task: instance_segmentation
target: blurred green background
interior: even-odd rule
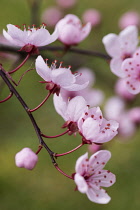
[[[105,143],[105,148],[112,152],[112,157],[106,168],[116,174],[117,178],[115,185],[107,189],[108,193],[112,198],[111,202],[106,205],[100,205],[90,202],[85,195],[74,191],[75,185],[73,182],[62,175],[54,168],[46,151],[44,149],[39,155],[39,161],[36,167],[33,171],[29,171],[22,169],[16,167],[14,161],[15,154],[24,147],[29,147],[36,151],[38,146],[38,140],[28,117],[18,101],[14,97],[5,103],[1,104],[0,113],[1,118],[0,125],[0,210],[14,210],[18,209],[23,210],[54,210],[58,209],[89,210],[93,209],[100,210],[127,210],[140,210],[140,154],[139,150],[140,146],[140,131],[137,131],[135,135],[127,142],[123,143],[116,138],[110,143]],[[119,33],[118,22],[120,15],[129,10],[135,10],[140,12],[140,0],[100,0],[96,1],[86,0],[79,1],[73,9],[65,11],[65,13],[73,13],[81,17],[83,12],[87,9],[92,8],[98,9],[102,14],[102,21],[101,25],[93,30],[87,39],[82,42],[79,47],[98,51],[105,52],[104,48],[101,41],[103,36],[111,32]],[[57,58],[55,54],[47,52],[43,55],[52,59],[63,60],[66,65],[72,65],[72,69],[75,70],[81,66],[85,66],[93,69],[96,75],[96,87],[105,90],[106,97],[113,96],[113,84],[117,78],[110,72],[108,64],[102,59],[72,54],[72,53],[66,55],[62,58]],[[0,0],[0,9],[1,13],[0,26],[1,33],[3,28],[6,28],[6,24],[11,23],[17,25],[22,25],[23,23],[30,24],[31,15],[29,5],[32,1],[20,0]],[[18,89],[26,103],[32,108],[39,104],[46,94],[45,86],[37,82],[41,79],[35,72],[29,72],[23,79]],[[51,99],[42,108],[34,113],[36,119],[43,132],[48,135],[53,135],[61,133],[61,127],[63,120],[56,114]],[[58,139],[45,140],[52,150],[58,153],[64,152],[70,150],[80,143],[80,136],[70,137],[67,135]],[[88,150],[86,146],[76,152],[60,158],[57,161],[59,165],[66,173],[70,174],[74,172],[75,162],[79,156],[83,154]],[[55,5],[55,1],[47,0],[39,1],[41,5],[39,10],[40,16],[44,9],[51,5]],[[34,60],[30,60],[23,68],[14,75],[16,82],[24,70],[34,66]],[[8,90],[5,86],[1,85],[0,95],[2,99],[7,96]],[[4,61],[3,65],[5,69],[9,69],[12,61]],[[134,105],[139,105],[138,96]],[[59,42],[55,42],[54,45],[59,44]]]

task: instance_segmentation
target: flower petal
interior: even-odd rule
[[[84,40],[89,34],[91,30],[91,23],[89,22],[82,28],[81,32],[80,41]]]
[[[136,26],[132,25],[127,27],[119,34],[119,35],[122,48],[124,48],[124,51],[128,53],[133,53],[135,51],[136,47],[137,46],[139,41],[138,38],[138,30]]]
[[[53,99],[53,100],[54,104],[54,106],[58,114],[62,116],[62,117],[66,122],[68,120],[66,116],[67,105],[66,100],[65,102],[63,98],[60,93],[58,97],[55,93]]]
[[[39,75],[46,81],[49,81],[50,83],[51,79],[51,71],[49,67],[47,65],[44,60],[41,56],[38,56],[35,62],[36,70]]]
[[[101,204],[107,204],[111,199],[109,195],[107,194],[105,190],[100,188],[100,187],[95,185],[91,185],[91,186],[86,193],[90,201]]]
[[[112,57],[115,57],[118,56],[118,58],[121,54],[120,43],[118,36],[118,35],[111,33],[103,37],[102,41],[108,54]]]
[[[77,96],[75,97],[69,101],[69,103],[67,109],[67,113],[66,113],[68,121],[70,119],[71,121],[76,122],[78,121],[85,109],[87,105],[86,101],[85,100],[82,96]]]
[[[121,59],[123,58],[117,57],[116,57],[112,59],[110,63],[110,67],[112,72],[116,75],[121,78],[124,78],[125,76],[124,70],[123,72],[121,67],[122,67],[123,60]]]
[[[88,157],[88,153],[85,153],[85,154],[78,158],[78,161],[77,159],[75,169],[76,173],[80,174],[82,176],[84,173],[85,172],[87,171]]]
[[[71,73],[70,69],[64,68],[60,68],[52,70],[52,81],[56,84],[62,86],[60,87],[65,87],[69,86],[75,82],[75,78],[73,74]]]
[[[93,173],[95,174],[91,176],[88,181],[93,183],[94,184],[98,184],[100,186],[104,187],[108,187],[112,186],[115,182],[116,180],[116,176],[114,174],[107,170],[100,170]]]
[[[79,174],[75,174],[74,179],[75,182],[79,191],[82,193],[86,193],[88,189],[88,186],[84,178],[84,177]]]
[[[95,173],[103,168],[104,168],[104,167],[108,161],[111,157],[111,153],[107,150],[101,150],[95,153],[90,157],[89,162],[90,168],[88,170],[89,173],[91,173],[90,170],[93,169],[94,169],[94,173]]]

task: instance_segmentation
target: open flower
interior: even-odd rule
[[[121,68],[122,63],[125,59],[130,58],[132,57],[137,47],[139,41],[138,40],[138,30],[136,26],[129,26],[126,28],[118,35],[112,33],[105,36],[102,41],[108,54],[112,57],[110,64],[111,71],[116,75],[122,78],[125,76],[125,75]]]
[[[15,158],[16,166],[21,168],[25,168],[29,170],[32,170],[35,166],[38,160],[38,156],[29,148],[23,148],[21,151],[16,154]]]
[[[87,104],[85,100],[82,96],[77,96],[70,100],[64,100],[60,93],[60,95],[58,97],[55,93],[53,100],[54,98],[54,105],[57,112],[62,116],[65,121],[65,125],[64,123],[63,127],[68,127],[70,131],[69,134],[76,133],[74,132],[78,131],[77,122],[82,115],[82,114],[86,108]]]
[[[31,29],[29,26],[27,30],[24,24],[24,29],[23,31],[17,26],[10,24],[7,25],[8,30],[7,33],[4,29],[3,32],[3,34],[6,39],[11,43],[13,44],[21,47],[21,50],[25,50],[27,52],[36,52],[37,48],[38,47],[47,45],[53,42],[58,38],[58,33],[56,29],[52,35],[45,29],[45,24],[44,24],[39,28],[35,28],[34,25]]]
[[[138,49],[135,53],[133,57],[134,58],[130,58],[124,61],[122,65],[122,70],[125,76],[126,86],[128,90],[131,94],[136,94],[140,93],[140,49]]]
[[[75,176],[74,174],[74,179],[77,186],[77,189],[82,193],[86,193],[90,201],[101,204],[107,204],[110,200],[111,199],[104,189],[100,188],[103,187],[109,187],[115,183],[116,179],[115,175],[111,173],[111,172],[107,170],[103,170],[103,168],[111,157],[111,153],[109,151],[105,150],[101,150],[93,154],[88,160],[88,155],[87,153],[83,155],[77,160],[75,168],[76,172]]]
[[[83,89],[88,85],[88,82],[86,82],[82,84],[77,84],[76,81],[76,77],[79,75],[75,75],[71,73],[70,67],[68,68],[62,68],[61,63],[59,67],[60,68],[56,68],[56,63],[54,62],[49,69],[47,62],[47,60],[45,64],[45,62],[41,56],[38,56],[36,60],[35,66],[36,64],[36,70],[39,75],[45,80],[48,85],[47,84],[47,89],[50,90],[54,89],[58,96],[61,88],[71,91],[75,91]]]
[[[76,15],[70,14],[68,14],[56,24],[56,29],[57,27],[58,31],[59,36],[58,37],[60,41],[66,45],[75,45],[77,44],[86,38],[89,34],[91,30],[91,25],[92,24],[88,23],[84,26],[83,27],[80,20]]]
[[[107,121],[107,120],[103,118],[102,113],[99,107],[95,107],[90,109],[87,107],[80,119],[79,118],[78,125],[79,131],[82,136],[83,136],[83,142],[88,143],[94,143],[101,144],[109,141],[114,138],[113,137],[117,135],[117,130],[119,126],[118,122],[114,121],[116,120],[111,120]]]

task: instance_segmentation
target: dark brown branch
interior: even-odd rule
[[[54,158],[54,152],[52,152],[48,146],[46,144],[42,138],[40,129],[37,124],[32,114],[28,111],[29,109],[29,108],[20,95],[14,87],[7,77],[7,76],[4,69],[3,70],[2,66],[0,66],[0,75],[8,87],[11,93],[13,93],[16,97],[26,112],[30,119],[37,135],[39,140],[39,143],[43,146],[44,146],[47,151],[49,154],[52,160],[52,162],[54,165],[58,165],[57,164]]]
[[[67,52],[68,52],[84,55],[90,56],[97,57],[107,60],[109,60],[112,58],[109,55],[102,53],[89,50],[87,50],[71,47],[73,48],[69,48]],[[0,44],[0,51],[7,52],[17,53],[23,55],[27,54],[26,53],[22,51],[18,51],[19,49],[19,48],[6,45],[4,45]],[[47,46],[43,47],[38,47],[39,51],[53,51],[51,52],[59,51],[64,52],[66,48],[64,47],[66,46]]]

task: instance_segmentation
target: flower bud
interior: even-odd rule
[[[38,160],[38,156],[29,148],[23,148],[21,151],[16,154],[15,159],[16,166],[21,168],[25,168],[29,170],[32,170],[35,166]]]

